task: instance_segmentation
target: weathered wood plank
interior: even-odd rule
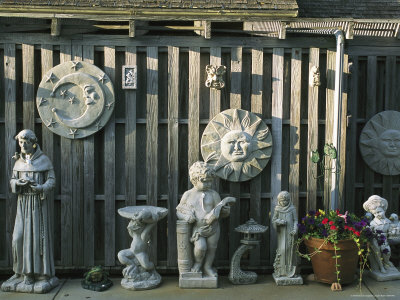
[[[231,80],[230,103],[230,108],[236,108],[240,109],[241,107],[241,87],[242,59],[242,51],[243,51],[242,47],[237,47],[239,48],[232,48],[231,51]]]
[[[317,165],[311,161],[311,152],[318,149],[318,144],[318,100],[319,86],[314,86],[309,83],[308,88],[308,135],[307,158],[307,210],[316,210],[317,206],[317,190],[318,188],[316,176],[317,176]],[[312,73],[312,68],[316,67],[319,68],[319,48],[310,48],[309,57],[309,73]]]
[[[30,129],[34,131],[35,105],[34,79],[34,45],[24,44],[22,46],[22,66],[23,90],[23,129]]]
[[[367,121],[376,114],[376,84],[377,80],[376,76],[377,68],[377,56],[368,56],[367,75],[367,88],[366,86],[367,91],[366,112],[366,117],[365,115]],[[373,186],[374,182],[374,171],[365,164],[365,200],[369,197],[374,194],[374,190]]]
[[[147,99],[146,122],[146,165],[147,205],[157,206],[158,194],[158,117],[158,47],[147,47]],[[152,261],[157,262],[157,232],[155,229],[152,235],[151,244],[152,242],[151,253]]]
[[[252,65],[251,84],[252,82],[251,91],[251,111],[257,115],[262,118],[263,106],[262,108],[263,86],[263,48],[256,48],[252,50]],[[261,174],[252,179],[250,183],[250,193],[251,197],[250,202],[250,218],[252,218],[258,223],[262,223],[261,216]],[[250,260],[250,264],[257,267],[260,263],[260,248],[258,247],[251,252]]]
[[[137,99],[136,90],[125,90],[125,117],[126,121],[125,126],[125,156],[126,154],[125,163],[126,197],[126,205],[129,206],[136,205],[136,103]],[[137,65],[137,51],[136,47],[127,47],[125,53],[125,65]]]
[[[43,151],[49,158],[54,164],[54,141],[53,134],[47,127],[43,122],[42,125],[42,147]],[[49,70],[53,67],[53,45],[41,45],[41,71],[42,77]],[[51,191],[47,196],[46,201],[49,201],[50,228],[52,228],[51,232],[53,244],[55,243],[55,235],[54,233],[56,229],[54,220],[54,191]],[[60,180],[60,178],[56,178],[56,180]]]
[[[214,118],[221,110],[221,91],[216,89],[211,88],[210,91],[210,119]],[[215,48],[211,48],[210,51],[210,65],[220,66],[221,64],[221,48],[217,47]]]
[[[326,104],[325,142],[329,144],[333,143],[333,131],[334,109],[334,101],[335,79],[335,72],[336,52],[329,50],[327,52],[327,73]],[[328,159],[325,165],[326,170],[324,174],[324,209],[328,210],[330,206],[331,184],[331,174],[328,169],[332,167]]]
[[[94,170],[95,166],[94,157],[94,134],[84,139],[83,144],[84,153],[83,170],[84,174],[83,185],[83,191],[84,199],[83,197],[84,213],[84,226],[83,224],[84,232],[84,262],[85,266],[89,267],[94,265],[94,219],[95,204],[94,178],[95,174]],[[93,64],[94,62],[94,46],[83,46],[83,61]]]
[[[177,253],[176,248],[177,244],[176,237],[176,215],[175,210],[178,203],[178,172],[179,166],[178,143],[178,128],[179,130],[178,121],[179,89],[179,48],[175,47],[168,47],[168,188],[168,207],[169,211],[168,218],[168,247],[167,266],[177,266]]]
[[[357,151],[357,122],[358,110],[357,106],[358,102],[358,88],[359,66],[359,56],[351,56],[352,66],[350,76],[350,92],[348,101],[349,111],[350,116],[351,114],[347,136],[347,152],[346,185],[346,190],[345,209],[348,211],[355,211],[355,192],[356,170],[356,159],[355,159]]]
[[[84,248],[81,246],[84,242],[84,209],[83,192],[84,170],[83,162],[84,160],[84,147],[82,139],[72,140],[72,154],[71,152],[72,160],[72,191],[73,223],[73,266],[80,266],[84,264],[83,257],[84,259]],[[76,61],[82,61],[83,53],[82,45],[77,44],[73,44],[72,51],[71,60]]]
[[[199,151],[200,147],[199,132],[200,98],[200,47],[193,47],[189,49],[189,101],[188,124],[188,170],[192,164],[199,160]]]
[[[343,59],[343,84],[342,97],[341,120],[338,121],[341,122],[340,154],[340,157],[338,158],[340,166],[340,173],[338,186],[339,192],[338,207],[340,211],[343,211],[345,204],[346,199],[345,198],[345,185],[346,163],[346,150],[347,128],[347,117],[348,109],[347,111],[348,101],[348,84],[347,80],[349,72],[349,56],[346,54],[344,54]]]
[[[291,90],[290,113],[290,154],[289,165],[290,169],[289,174],[289,191],[291,195],[293,203],[298,209],[299,205],[299,176],[300,154],[300,119],[301,97],[301,77],[302,53],[301,48],[292,48],[291,69]]]
[[[242,48],[241,47],[237,48],[231,48],[231,77],[230,104],[230,108],[234,108],[241,109],[241,97],[242,63]],[[240,183],[231,182],[229,191],[231,196],[236,198],[236,202],[234,206],[231,207],[231,211],[229,219],[229,259],[231,259],[238,246],[240,241],[240,237],[235,230],[236,227],[240,225]]]
[[[104,183],[105,205],[104,204],[105,212],[105,230],[104,234],[105,248],[105,266],[114,266],[115,264],[116,253],[115,248],[115,169],[115,115],[113,113],[105,127],[104,132],[104,166],[105,174]],[[112,82],[115,82],[115,47],[104,47],[104,71],[109,77]]]
[[[271,126],[273,141],[274,152],[271,158],[271,201],[271,216],[273,215],[275,207],[277,203],[277,195],[281,190],[282,182],[282,129],[283,107],[283,84],[284,54],[284,48],[273,48],[272,89],[272,122]],[[271,264],[275,257],[275,253],[277,245],[277,239],[276,232],[272,229],[270,231],[270,254]],[[270,222],[270,229],[273,226]]]
[[[11,266],[13,261],[12,250],[12,236],[16,212],[16,195],[10,192],[9,183],[12,173],[14,161],[11,157],[16,153],[16,142],[14,138],[17,133],[16,104],[16,48],[14,44],[4,44],[4,79],[5,123],[5,139],[4,143],[5,155],[5,180],[6,212],[6,244],[8,256],[7,257],[8,265]]]
[[[72,144],[71,140],[63,137],[60,138],[61,150],[61,221],[62,225],[61,236],[61,262],[63,266],[72,266],[73,262],[73,187],[73,180],[72,176],[73,172],[72,167]],[[66,62],[71,60],[71,45],[60,45],[60,63]]]

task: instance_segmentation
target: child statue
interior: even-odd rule
[[[178,239],[178,264],[185,256],[188,260],[185,268],[180,267],[180,287],[187,288],[217,288],[217,272],[212,266],[215,256],[220,233],[219,218],[229,217],[230,211],[230,205],[235,202],[235,198],[231,197],[226,197],[221,201],[219,194],[215,191],[211,189],[213,179],[215,174],[211,166],[204,162],[196,162],[190,168],[189,173],[190,179],[194,187],[190,190],[185,192],[177,208],[178,228],[177,227]],[[193,255],[194,263],[192,264],[191,259]],[[182,231],[182,227],[188,229]],[[184,238],[180,233],[184,233]]]
[[[12,243],[13,263],[13,270],[15,274],[1,285],[1,290],[11,292],[46,293],[59,284],[59,280],[55,276],[55,272],[53,256],[53,246],[50,223],[51,213],[47,195],[55,187],[55,176],[52,164],[48,157],[42,152],[38,144],[38,140],[33,131],[24,128],[15,138],[18,142],[22,152],[17,154],[13,157],[16,161],[14,165],[12,177],[10,183],[12,192],[18,194],[17,207]]]
[[[302,276],[296,274],[297,260],[297,256],[295,250],[295,245],[294,241],[296,240],[298,219],[296,209],[292,203],[290,194],[286,191],[283,191],[278,194],[277,198],[278,204],[275,208],[273,216],[272,223],[277,232],[278,243],[274,265],[274,270],[273,277],[277,285],[286,285],[303,284]]]
[[[388,237],[392,228],[392,222],[387,218],[385,214],[388,207],[388,203],[387,200],[377,195],[373,195],[363,204],[363,208],[374,216],[374,218],[370,223],[371,229],[375,232],[380,232],[387,238],[384,240],[373,239],[371,245],[372,250],[369,259],[371,270],[370,275],[378,281],[382,281],[400,279],[400,272],[394,267],[393,263],[389,260],[391,255],[391,249],[388,241]]]

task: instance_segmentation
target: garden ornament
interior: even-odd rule
[[[102,291],[106,290],[111,287],[113,283],[108,277],[108,272],[107,272],[100,266],[95,266],[90,270],[86,273],[84,275],[85,278],[81,281],[81,286],[85,289],[96,291]]]
[[[226,67],[224,66],[207,65],[206,67],[207,79],[205,83],[205,87],[213,88],[218,90],[224,88],[225,84],[223,77],[226,71]]]

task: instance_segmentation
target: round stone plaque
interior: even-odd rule
[[[102,70],[95,66],[86,62],[78,61],[70,61],[58,65],[47,72],[44,76],[39,86],[36,99],[38,111],[43,123],[53,132],[61,136],[72,139],[76,139],[83,138],[92,134],[104,127],[113,112],[115,101],[113,85],[109,78]]]
[[[206,127],[201,140],[201,152],[204,160],[213,166],[217,175],[218,176],[229,181],[238,182],[249,180],[259,174],[267,164],[270,158],[272,151],[272,136],[270,131],[266,124],[256,115],[248,111],[237,109],[229,109],[220,113],[213,118]]]
[[[360,151],[365,162],[373,171],[385,175],[396,175],[400,174],[400,112],[396,111],[384,111],[375,115],[367,122],[360,135]]]

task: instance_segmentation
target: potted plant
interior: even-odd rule
[[[360,269],[359,279],[361,284],[363,272],[367,263],[367,258],[370,252],[369,241],[377,235],[369,228],[369,221],[366,217],[360,218],[351,213],[346,212],[343,214],[336,210],[327,211],[320,210],[308,212],[306,216],[302,218],[298,225],[300,237],[297,242],[297,251],[301,257],[311,260],[314,273],[315,280],[321,282],[332,284],[332,290],[341,290],[341,284],[351,283],[354,279],[358,264]],[[332,160],[336,160],[337,155],[335,147],[331,144],[324,145],[324,152],[321,160],[318,151],[312,151],[311,161],[320,165],[321,175],[315,178],[321,179],[326,171],[330,174],[340,172],[339,166],[332,167]],[[304,254],[299,251],[299,245],[304,242],[307,248],[309,254]]]

